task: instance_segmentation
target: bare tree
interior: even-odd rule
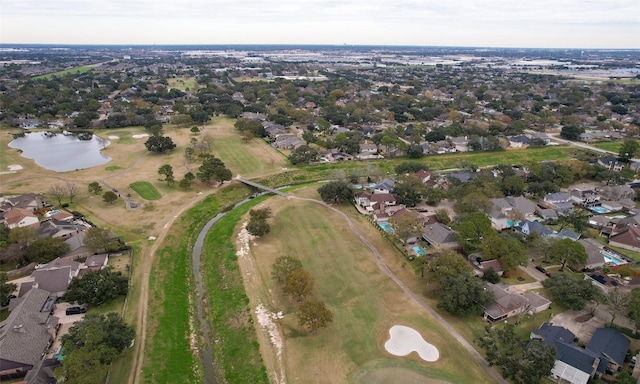
[[[67,188],[68,187],[63,184],[55,184],[50,187],[48,193],[52,196],[58,201],[58,205],[62,205],[61,201],[67,194]]]
[[[77,185],[71,182],[67,182],[66,189],[67,187],[67,193],[69,197],[70,203],[73,203],[74,198],[78,196],[80,194],[80,190]]]
[[[631,297],[630,293],[615,288],[615,289],[607,293],[607,300],[609,304],[610,313],[611,317],[611,325],[613,325],[619,311],[623,313],[627,313],[627,308],[631,301]]]

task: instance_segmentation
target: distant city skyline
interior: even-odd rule
[[[500,0],[341,0],[243,0],[184,0],[178,1],[156,0],[111,0],[107,1],[57,0],[1,0],[0,19],[0,43],[52,44],[319,44],[511,47],[534,48],[602,48],[607,49],[640,48],[640,0],[548,0],[526,1]]]

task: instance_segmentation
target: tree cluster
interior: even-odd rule
[[[69,333],[62,337],[62,343],[65,354],[61,367],[56,368],[55,373],[58,380],[73,384],[88,384],[104,382],[110,365],[114,360],[121,356],[124,351],[130,347],[135,335],[134,328],[126,324],[122,318],[113,311],[105,315],[88,313],[82,321],[76,323],[69,329]]]
[[[276,260],[272,268],[272,277],[279,283],[283,285],[283,291],[287,294],[293,296],[300,305],[296,314],[300,325],[309,329],[310,333],[315,334],[319,329],[327,327],[333,320],[333,313],[328,309],[323,301],[313,299],[303,300],[311,295],[313,291],[314,280],[310,273],[302,267],[301,261],[295,257],[287,256],[280,256]]]
[[[223,161],[215,157],[210,155],[205,158],[202,164],[197,171],[196,176],[201,182],[205,183],[209,183],[212,181],[223,182],[232,179],[232,173],[225,165]]]
[[[120,296],[126,295],[128,291],[128,278],[118,271],[114,271],[108,267],[95,271],[89,271],[80,278],[73,278],[64,295],[64,299],[69,302],[94,306],[101,305]]]
[[[477,343],[485,350],[487,362],[492,366],[498,367],[505,378],[510,379],[516,384],[539,384],[542,378],[549,376],[555,363],[555,348],[538,341],[524,341],[519,339],[515,333],[513,325],[507,324],[503,326],[487,325],[483,336],[478,339]]]
[[[259,209],[253,209],[249,211],[250,216],[249,221],[246,228],[248,232],[255,236],[262,236],[268,234],[270,231],[270,226],[266,220],[271,217],[271,211],[269,207]]]
[[[343,181],[331,181],[318,188],[318,192],[320,195],[322,200],[326,202],[333,203],[340,203],[352,200],[353,195],[353,191],[347,183]]]

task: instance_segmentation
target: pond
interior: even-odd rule
[[[34,132],[32,133],[25,133],[23,137],[19,137],[9,143],[9,147],[18,149],[22,151],[22,156],[29,159],[33,159],[37,164],[44,168],[58,172],[64,172],[93,167],[109,162],[111,158],[101,153],[102,149],[109,145],[109,141],[103,139],[97,136],[93,135],[90,140],[80,140],[77,136],[70,134],[53,134],[49,132]]]

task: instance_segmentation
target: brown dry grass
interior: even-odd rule
[[[391,372],[410,372],[411,382],[471,382],[490,382],[483,370],[457,343],[451,341],[447,333],[414,301],[379,269],[372,255],[351,232],[343,219],[317,204],[275,197],[262,204],[272,208],[274,215],[271,233],[253,243],[249,261],[240,262],[246,289],[253,309],[259,302],[274,310],[283,310],[285,315],[279,324],[285,338],[284,358],[288,383],[385,382]],[[270,277],[271,266],[277,257],[282,255],[292,255],[301,259],[304,267],[312,273],[316,282],[316,297],[326,302],[335,315],[335,321],[326,329],[311,337],[299,326],[295,317],[296,303],[282,294],[281,289]],[[440,350],[441,357],[436,363],[426,363],[413,354],[401,359],[385,352],[384,343],[388,338],[388,330],[394,323],[413,327]],[[377,230],[352,209],[346,207],[345,211],[361,232],[378,248],[395,272],[415,280],[415,276],[407,270],[389,243],[382,239]],[[271,348],[260,345],[270,373],[273,366],[274,357],[268,355]],[[299,195],[317,198],[316,187],[308,187],[295,192]],[[463,363],[467,368],[464,372],[456,372]],[[261,344],[270,342],[263,335]]]

